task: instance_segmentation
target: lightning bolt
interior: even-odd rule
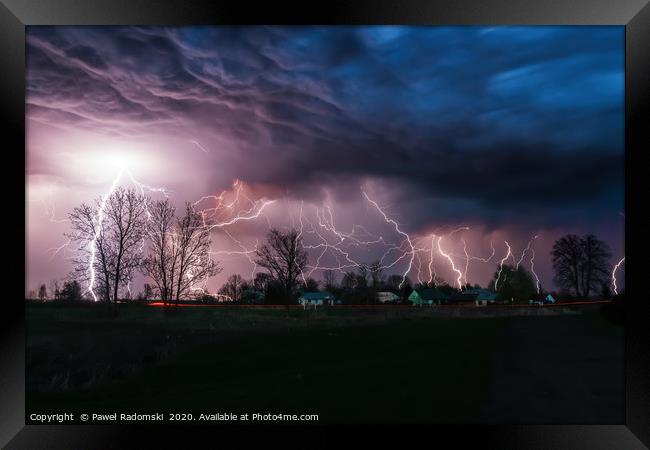
[[[88,266],[90,273],[90,278],[87,290],[92,296],[94,301],[97,303],[98,299],[94,291],[94,286],[96,275],[95,271],[96,247],[96,243],[103,230],[102,225],[103,224],[104,212],[108,199],[115,190],[124,172],[124,167],[118,173],[109,190],[102,198],[97,214],[95,229],[95,233],[89,244],[90,256]]]
[[[194,140],[190,140],[189,142],[194,144],[195,145],[203,152],[207,154],[208,153],[209,153],[198,141]]]
[[[461,271],[455,267],[453,260],[450,255],[446,253],[442,250],[441,245],[442,236],[439,236],[437,240],[437,245],[439,253],[449,261],[452,269],[457,275],[457,279],[456,281],[458,285],[459,289],[463,288],[462,287],[462,277],[463,275]]]
[[[617,280],[616,273],[624,262],[626,257],[622,257],[614,267],[612,271],[612,277],[611,275],[613,289],[616,296],[618,294]]]
[[[428,267],[429,271],[429,283],[432,283],[437,277],[437,275],[435,271],[434,256],[434,244],[435,234],[431,234],[431,241],[430,258]]]
[[[525,256],[525,254],[529,251],[534,240],[538,239],[538,235],[535,235],[528,243],[524,250],[523,250],[520,258],[516,263],[516,269],[518,269]]]
[[[468,253],[467,249],[467,245],[465,239],[463,238],[462,240],[465,257],[466,265],[465,263],[464,280],[466,285],[468,283],[467,278],[467,274],[469,266],[470,256]]]
[[[370,203],[377,209],[387,223],[389,223],[393,225],[398,234],[403,235],[410,248],[410,257],[407,270],[403,273],[401,282],[398,287],[401,289],[406,279],[407,274],[410,272],[413,263],[415,250],[413,244],[409,235],[401,230],[398,223],[394,220],[388,217],[384,211],[380,208],[378,204],[369,197],[365,191],[362,191],[363,194],[368,201]]]
[[[531,253],[532,255],[530,261],[531,267],[531,271],[535,277],[536,281],[537,290],[540,295],[541,293],[541,285],[540,280],[534,269],[534,263],[535,253],[534,249],[531,249]]]
[[[506,241],[504,241],[505,244],[507,248],[507,252],[504,258],[500,261],[499,270],[497,276],[495,280],[494,287],[495,291],[497,291],[497,286],[502,272],[503,266],[503,265],[508,258],[512,256],[510,244]]]

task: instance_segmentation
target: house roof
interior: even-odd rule
[[[465,291],[455,295],[453,298],[454,301],[472,301],[476,300],[479,296],[479,293],[473,292]]]
[[[421,299],[426,301],[431,300],[447,299],[450,297],[440,290],[433,288],[428,288],[424,289],[416,289],[414,290]]]
[[[486,290],[482,292],[481,292],[477,295],[477,299],[480,300],[496,300],[497,296],[497,294]]]
[[[309,300],[321,300],[330,299],[334,297],[332,294],[327,291],[323,291],[325,292],[306,292],[301,295],[302,298]]]
[[[465,293],[469,293],[481,295],[482,294],[491,294],[491,292],[489,290],[481,288],[472,288],[462,291]]]

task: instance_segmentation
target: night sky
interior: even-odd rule
[[[518,257],[534,235],[535,267],[544,287],[553,288],[549,251],[555,239],[565,233],[594,233],[609,243],[615,261],[624,255],[624,27],[366,27],[203,27],[163,28],[87,27],[27,27],[27,227],[28,288],[68,274],[71,249],[64,247],[68,211],[105,193],[124,164],[137,181],[153,187],[164,187],[177,205],[225,192],[246,210],[271,200],[258,217],[213,230],[213,248],[225,271],[207,284],[214,291],[230,273],[252,276],[251,252],[270,226],[303,226],[313,265],[324,248],[318,242],[337,242],[331,228],[354,235],[342,244],[354,262],[385,256],[386,274],[406,272],[413,281],[429,278],[432,235],[445,235],[442,244],[462,273],[466,268],[465,251],[486,259],[494,246],[496,255],[487,263],[471,259],[466,281],[486,285],[509,244]],[[433,262],[437,274],[452,284],[455,277],[451,264],[437,253]],[[318,267],[343,267],[341,252],[324,252]],[[413,241],[413,252],[400,233],[364,195],[364,191]],[[444,234],[463,226],[470,227],[450,235]],[[309,222],[323,237],[310,232]],[[391,244],[399,248],[386,256]]]

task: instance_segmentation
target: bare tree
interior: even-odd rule
[[[357,284],[357,276],[354,272],[350,271],[346,271],[348,272],[345,272],[341,282],[341,286],[342,288],[347,290],[351,290],[355,288]]]
[[[583,259],[581,266],[582,288],[583,294],[588,297],[593,292],[598,292],[602,285],[608,283],[611,271],[608,261],[611,256],[609,249],[605,242],[598,239],[593,235],[586,235],[581,239],[581,243]]]
[[[272,280],[271,276],[267,273],[261,272],[257,272],[253,280],[253,287],[257,290],[266,294],[268,290],[269,284]]]
[[[387,287],[392,290],[397,291],[402,281],[402,277],[403,276],[394,274],[387,277],[386,283]]]
[[[153,299],[154,295],[153,289],[151,285],[149,283],[145,283],[144,286],[144,291],[142,296],[145,301],[147,301]]]
[[[556,283],[562,288],[574,293],[577,297],[585,297],[599,288],[607,279],[609,275],[609,267],[608,260],[611,256],[606,244],[592,235],[580,237],[576,235],[566,235],[556,241],[551,252]]]
[[[372,282],[372,286],[375,288],[379,286],[384,280],[383,272],[383,268],[380,261],[377,260],[371,264],[368,268]]]
[[[304,288],[306,292],[315,292],[319,291],[320,283],[319,281],[313,278],[310,277],[306,279],[304,284]]]
[[[55,279],[50,282],[50,294],[53,300],[59,300],[60,290],[60,288],[59,281]]]
[[[337,285],[336,275],[334,271],[332,270],[325,270],[323,273],[324,285],[326,290],[332,290],[336,289]]]
[[[150,208],[150,219],[148,223],[148,231],[150,247],[150,253],[143,263],[143,272],[153,280],[159,295],[165,304],[172,300],[175,277],[175,272],[177,257],[176,252],[177,248],[173,245],[174,237],[174,229],[175,209],[168,199],[153,202]]]
[[[356,285],[356,289],[363,289],[367,288],[368,284],[368,279],[369,267],[367,263],[362,263],[357,266]]]
[[[578,297],[582,296],[580,277],[580,265],[582,258],[582,250],[579,236],[570,234],[562,237],[555,242],[551,253],[552,257],[553,267],[555,271],[555,282],[561,287],[570,291],[573,290]]]
[[[75,209],[69,215],[72,232],[65,235],[78,244],[79,255],[76,259],[73,274],[75,278],[88,283],[88,289],[96,301],[98,292],[100,298],[108,302],[117,301],[120,287],[126,286],[132,279],[133,271],[141,266],[141,251],[146,228],[146,215],[148,198],[135,190],[118,187],[106,197],[97,199],[93,207],[83,204]]]
[[[308,256],[297,231],[293,229],[287,232],[282,232],[276,229],[271,229],[267,235],[267,243],[256,251],[256,263],[267,270],[273,279],[279,284],[283,291],[287,308],[288,309],[291,298],[292,291],[297,284],[299,278],[306,265]]]
[[[246,284],[241,275],[237,274],[232,274],[227,280],[221,287],[218,292],[220,294],[229,298],[232,302],[237,302],[241,301],[243,292]]]
[[[145,260],[143,266],[144,272],[152,279],[161,298],[166,305],[174,299],[177,303],[188,294],[192,287],[208,278],[222,271],[217,262],[213,261],[210,257],[210,247],[211,237],[209,227],[204,223],[201,215],[190,203],[186,203],[185,215],[179,218],[175,218],[175,209],[168,199],[153,202],[148,229],[150,240],[150,254]]]
[[[175,297],[176,303],[187,294],[191,287],[223,271],[218,262],[212,260],[210,256],[211,233],[209,227],[205,225],[201,213],[195,210],[191,203],[187,202],[185,215],[177,220],[173,242],[175,259],[174,282]]]
[[[42,301],[46,300],[47,296],[47,291],[46,286],[45,284],[41,284],[38,291],[38,297],[40,301]]]

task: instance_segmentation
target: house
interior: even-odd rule
[[[497,294],[481,288],[475,288],[466,290],[458,293],[452,297],[451,302],[456,303],[473,303],[477,306],[484,306],[496,303]]]
[[[471,290],[467,290],[456,293],[450,300],[451,303],[459,304],[460,303],[473,303],[478,299],[479,294],[476,290],[472,289]]]
[[[485,306],[489,304],[495,304],[497,299],[497,295],[498,294],[487,291],[479,294],[476,299],[475,302],[477,306]]]
[[[321,292],[306,292],[301,295],[298,300],[299,304],[303,305],[304,307],[309,306],[317,306],[338,304],[337,300],[335,299],[334,295],[326,291]]]
[[[476,294],[475,301],[476,306],[486,306],[490,304],[495,304],[497,299],[497,294],[489,291],[485,289],[472,289],[471,291]]]
[[[392,292],[377,292],[376,297],[378,302],[383,304],[388,303],[395,303],[399,302],[400,298],[398,295]]]
[[[440,290],[435,288],[428,288],[424,289],[414,289],[408,298],[413,304],[418,306],[425,305],[429,305],[445,303],[449,300],[449,296]]]
[[[550,294],[541,294],[541,293],[534,296],[529,300],[529,304],[532,305],[554,304],[556,303],[556,301],[554,297],[549,293]]]

